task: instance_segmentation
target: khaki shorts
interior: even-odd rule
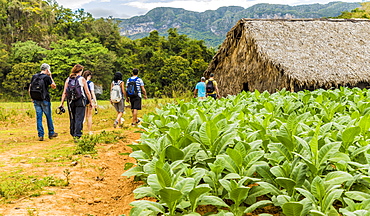
[[[115,108],[117,112],[122,112],[123,114],[124,110],[124,99],[120,99],[122,100],[118,103],[113,103],[113,105]]]

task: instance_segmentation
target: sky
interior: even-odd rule
[[[320,3],[320,5],[339,0],[55,0],[59,5],[74,10],[82,8],[87,12],[91,13],[96,19],[101,17],[106,18],[110,16],[114,18],[128,18],[145,14],[152,9],[158,7],[165,7],[182,8],[186,10],[199,12],[203,12],[207,10],[215,10],[223,6],[239,6],[246,8],[259,3],[282,4],[294,6],[296,5]],[[341,0],[344,2],[360,2],[363,0]]]

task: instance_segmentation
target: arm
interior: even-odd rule
[[[219,91],[217,83],[215,86],[216,93],[216,97],[220,98],[218,97],[220,97]]]
[[[67,92],[66,94],[66,90],[68,86],[68,78],[65,82],[64,88],[61,99],[60,107],[64,107],[63,106],[66,96]]]
[[[29,97],[31,98],[31,102],[33,102],[33,98],[32,100],[30,93],[31,84],[30,83],[28,90]]]
[[[83,86],[84,90],[87,97],[89,101],[91,106],[95,107],[95,103],[93,106],[91,95],[87,85],[86,79],[82,77],[81,80],[82,78]]]
[[[194,90],[194,98],[198,97],[197,96],[198,89],[196,87]]]
[[[95,93],[95,92],[93,89],[91,92],[92,96],[92,100],[93,99],[95,103],[94,103],[96,107],[97,105],[97,99]]]
[[[113,82],[112,81],[110,88],[110,94],[111,94],[113,86]],[[113,104],[111,100],[112,99],[109,99],[111,104]]]
[[[52,77],[51,73],[49,73],[49,75],[51,79],[52,82],[50,86],[52,89],[56,89],[56,85]]]
[[[143,94],[145,99],[147,99],[147,94],[145,89],[143,85],[139,87],[141,87],[141,90]]]
[[[126,91],[125,90],[126,98],[126,102],[129,103],[130,101],[129,97],[128,96]],[[127,81],[126,83],[126,89],[127,87]]]
[[[123,96],[123,97],[127,99],[128,98],[127,95],[125,88],[124,81],[123,83],[122,81],[120,85]]]

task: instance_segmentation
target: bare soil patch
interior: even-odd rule
[[[24,197],[7,204],[0,205],[0,215],[8,216],[17,215],[88,215],[120,215],[124,214],[129,215],[130,208],[129,203],[135,200],[132,191],[142,183],[136,182],[131,178],[120,176],[124,171],[124,165],[128,162],[134,163],[136,161],[127,155],[122,155],[122,153],[128,153],[132,150],[127,145],[140,138],[140,133],[134,133],[134,130],[125,130],[126,139],[113,144],[100,144],[97,146],[98,154],[93,157],[89,155],[81,156],[74,156],[72,164],[70,161],[58,162],[38,163],[37,166],[25,163],[20,160],[19,163],[6,163],[13,158],[22,155],[22,157],[32,157],[32,152],[39,148],[45,148],[56,143],[63,145],[74,145],[70,137],[64,131],[58,138],[41,142],[30,141],[30,145],[23,145],[0,154],[0,161],[3,165],[2,170],[10,169],[10,166],[19,166],[25,168],[29,174],[43,173],[47,175],[53,175],[60,178],[66,178],[64,171],[67,170],[70,172],[69,179],[69,185],[65,187],[49,187],[44,189],[55,194],[51,195],[42,195],[38,197]]]

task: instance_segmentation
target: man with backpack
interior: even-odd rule
[[[133,76],[127,80],[126,85],[126,94],[127,96],[126,101],[131,103],[132,116],[133,116],[131,125],[134,126],[136,125],[141,121],[137,119],[138,110],[141,110],[142,102],[142,92],[143,94],[145,99],[147,99],[147,96],[146,91],[144,87],[144,83],[142,79],[138,77],[138,73],[139,73],[138,69],[134,68],[132,72]]]
[[[214,74],[212,73],[211,72],[210,77],[206,82],[205,85],[206,83],[206,89],[207,97],[209,96],[214,98],[216,100],[219,96],[219,92],[218,88],[217,83],[214,79]]]
[[[54,89],[57,87],[52,77],[49,64],[43,63],[40,68],[41,72],[36,74],[32,76],[31,82],[29,88],[29,94],[31,98],[34,105],[36,111],[37,127],[39,141],[44,141],[44,130],[42,122],[42,117],[44,113],[47,121],[48,131],[48,135],[49,139],[56,138],[59,134],[54,132],[54,127],[52,117],[50,97],[48,90],[49,86]]]

